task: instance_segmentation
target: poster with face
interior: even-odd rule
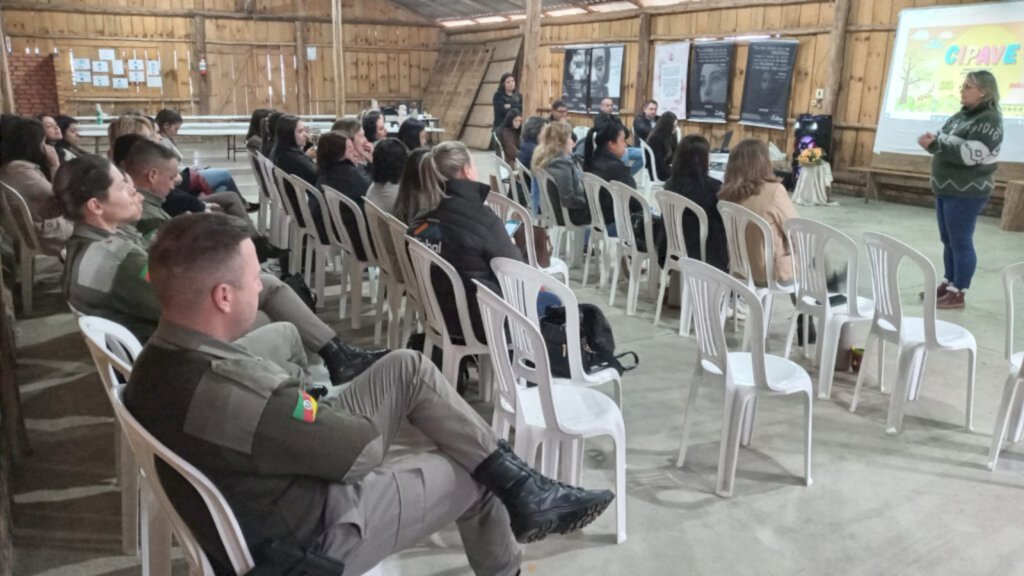
[[[740,118],[740,123],[757,126],[779,129],[784,129],[786,125],[791,83],[798,41],[759,41],[750,43],[749,48]]]
[[[623,62],[624,46],[599,46],[591,49],[590,90],[589,97],[590,109],[592,113],[598,113],[601,101],[606,98],[611,98],[613,112],[618,113],[621,102],[621,85]]]
[[[681,119],[686,117],[686,107],[688,68],[690,52],[690,42],[680,42],[679,43],[661,44],[655,47],[653,87],[651,93],[654,100],[658,102],[661,109],[675,113],[677,117]]]
[[[695,44],[693,48],[694,58],[690,71],[688,98],[689,103],[688,120],[702,122],[725,123],[726,119],[729,87],[731,79],[731,69],[735,46],[732,42],[710,42]]]
[[[562,92],[561,98],[572,112],[586,113],[589,100],[590,60],[591,53],[589,48],[566,48],[564,58]]]

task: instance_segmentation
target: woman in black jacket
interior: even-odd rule
[[[281,115],[276,122],[276,133],[270,159],[275,166],[287,174],[297,176],[311,185],[317,182],[318,174],[316,166],[310,158],[302,151],[308,140],[308,131],[305,125],[296,115]],[[302,213],[298,204],[299,198],[290,183],[286,181],[281,192],[291,207],[291,211],[300,227],[308,226],[302,218]],[[307,194],[303,201],[307,202],[316,227],[323,242],[327,239],[323,229],[321,209],[317,200]]]
[[[665,181],[671,176],[671,165],[676,148],[675,133],[677,118],[675,114],[668,111],[659,118],[646,140],[654,157],[647,159],[653,164],[648,164],[648,170],[654,169],[652,176],[656,175],[658,180]]]
[[[317,155],[317,164],[319,171],[317,186],[322,190],[327,186],[341,193],[353,201],[362,211],[366,192],[372,181],[365,170],[354,163],[355,149],[344,136],[333,132],[322,135],[318,144]],[[357,257],[361,260],[366,260],[366,254],[358,232],[356,215],[344,205],[340,205],[340,213],[343,224],[348,231]],[[322,239],[326,239],[325,230],[319,229],[322,224],[318,222],[318,230]]]
[[[683,138],[677,148],[672,164],[672,173],[665,185],[666,189],[680,194],[693,201],[704,209],[708,218],[708,235],[706,241],[706,263],[728,273],[729,260],[725,228],[717,207],[718,199],[717,195],[722,183],[709,176],[709,142],[701,135],[688,135]],[[684,237],[687,253],[690,258],[700,259],[699,223],[697,217],[688,209],[683,216]],[[659,262],[664,262],[666,247],[664,242],[659,242]]]
[[[492,129],[496,131],[503,123],[508,112],[513,109],[522,110],[523,101],[521,94],[516,91],[516,81],[514,77],[511,73],[506,73],[501,76],[496,92],[493,97],[492,102],[494,114]]]
[[[603,124],[600,129],[592,128],[588,133],[585,142],[583,169],[609,182],[618,181],[635,189],[636,185],[629,168],[621,159],[626,154],[628,131],[621,122],[614,120]],[[601,210],[610,235],[615,236],[616,227],[613,202],[610,192],[603,188],[600,192]]]
[[[496,257],[504,257],[522,260],[522,256],[507,233],[504,222],[483,204],[491,188],[477,181],[478,174],[468,148],[459,141],[447,141],[426,152],[420,164],[421,204],[427,208],[427,212],[412,222],[408,232],[438,253],[454,267],[461,279],[466,292],[471,322],[477,339],[483,343],[485,338],[476,297],[476,288],[472,281],[476,279],[501,294],[501,289],[489,263]],[[461,334],[454,298],[447,280],[440,271],[435,270],[432,279],[446,324],[452,334]]]

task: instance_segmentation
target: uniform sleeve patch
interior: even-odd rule
[[[293,411],[292,418],[308,423],[314,423],[318,408],[318,403],[314,398],[301,389],[297,389],[297,402]]]
[[[140,278],[148,283],[151,282],[149,272],[148,262],[139,273]]]

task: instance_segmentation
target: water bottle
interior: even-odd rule
[[[96,125],[102,125],[103,121],[103,112],[100,104],[98,102],[95,106],[96,116]]]

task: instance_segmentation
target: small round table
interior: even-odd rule
[[[793,204],[809,206],[819,205],[830,206],[838,206],[838,202],[833,202],[830,198],[831,186],[833,179],[830,164],[824,160],[819,163],[802,166],[792,198]]]

